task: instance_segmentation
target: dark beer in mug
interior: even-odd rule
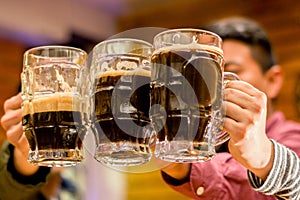
[[[101,162],[113,165],[133,165],[143,163],[147,161],[151,158],[151,151],[149,147],[149,143],[151,132],[149,128],[150,121],[149,117],[150,97],[150,72],[142,69],[138,69],[131,71],[117,71],[105,72],[95,79],[95,84],[96,91],[94,95],[94,100],[95,112],[93,117],[99,143],[95,157],[99,159]]]
[[[152,65],[152,74],[151,81],[152,85],[151,92],[151,119],[157,134],[156,152],[156,156],[165,160],[179,162],[190,162],[210,159],[214,153],[214,147],[212,144],[214,139],[214,135],[220,131],[222,121],[221,106],[223,97],[222,88],[222,52],[217,48],[199,44],[188,44],[186,45],[174,45],[157,49],[154,53],[151,59]]]
[[[23,106],[23,118],[22,123],[26,137],[28,141],[31,151],[28,158],[34,157],[32,163],[44,163],[39,165],[52,166],[52,165],[59,166],[72,166],[79,162],[83,159],[81,151],[82,151],[82,140],[86,132],[86,129],[83,123],[83,117],[80,111],[80,102],[78,97],[72,97],[71,95],[61,94],[53,94],[53,95],[37,97],[30,102],[28,101],[24,101]]]
[[[134,166],[140,165],[146,163],[151,159],[152,155],[149,144],[153,130],[150,125],[149,111],[150,103],[150,57],[152,54],[152,45],[146,41],[130,38],[115,38],[101,42],[93,48],[93,55],[91,69],[91,76],[93,85],[91,97],[91,126],[95,136],[96,142],[95,159],[104,164],[115,167]]]

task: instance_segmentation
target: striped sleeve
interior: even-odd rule
[[[273,140],[271,140],[274,145],[274,157],[273,166],[266,180],[264,181],[259,178],[252,173],[248,169],[248,178],[251,185],[256,191],[264,193],[268,195],[275,195],[279,199],[285,199],[300,200],[300,160],[295,152],[280,144]]]

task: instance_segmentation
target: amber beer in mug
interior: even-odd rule
[[[96,146],[95,158],[101,163],[113,166],[133,166],[142,164],[148,162],[151,158],[151,151],[149,146],[149,142],[152,132],[150,128],[149,110],[150,104],[150,58],[153,46],[145,41],[127,38],[119,38],[107,40],[98,44],[93,50],[93,58],[91,72],[93,83],[92,106],[93,104],[92,115],[92,127],[95,132]]]
[[[154,52],[151,59],[152,64],[151,89],[151,110],[150,115],[157,137],[155,156],[164,160],[174,162],[193,162],[210,160],[215,154],[215,145],[224,142],[228,139],[228,134],[222,131],[223,115],[222,100],[223,102],[223,53],[221,47],[221,40],[219,36],[211,32],[195,29],[172,29],[158,34],[154,39]]]
[[[22,125],[30,147],[29,156],[28,158],[29,162],[43,166],[72,166],[81,162],[83,158],[82,151],[82,142],[86,133],[86,119],[87,115],[85,99],[86,98],[85,87],[86,83],[84,78],[87,74],[86,63],[87,54],[82,50],[75,48],[63,46],[42,46],[28,50],[24,55],[24,65],[22,75],[22,93],[23,101],[22,105],[23,115]]]

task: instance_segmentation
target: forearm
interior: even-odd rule
[[[27,157],[24,156],[22,152],[15,148],[14,149],[14,166],[17,171],[21,174],[25,176],[29,176],[34,174],[38,171],[39,167],[30,163],[27,161]]]
[[[262,179],[265,180],[271,170],[274,157],[274,150],[273,145],[269,138],[265,135],[261,135],[257,137],[253,134],[244,138],[240,140],[230,140],[228,146],[230,152],[234,159],[246,168],[255,174]]]
[[[15,158],[20,159],[23,157],[19,157],[14,155],[15,149],[12,145],[8,145],[9,153],[8,159],[6,163],[6,169],[11,175],[15,180],[16,181],[22,184],[27,185],[36,185],[40,183],[44,183],[46,180],[47,175],[50,173],[51,168],[45,167],[40,167],[34,166],[34,171],[29,168],[34,165],[32,165],[26,161],[27,162],[24,167],[18,166],[22,168],[22,174],[16,167]],[[19,160],[18,162],[19,164],[18,165],[22,163],[23,162]]]

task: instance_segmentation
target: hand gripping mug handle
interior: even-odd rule
[[[222,131],[218,133],[217,133],[215,141],[215,146],[221,145],[223,143],[227,141],[230,137],[230,136],[227,131]],[[240,80],[238,76],[234,73],[230,72],[224,72],[224,77],[223,84],[225,89],[226,84],[231,81],[236,80]]]

